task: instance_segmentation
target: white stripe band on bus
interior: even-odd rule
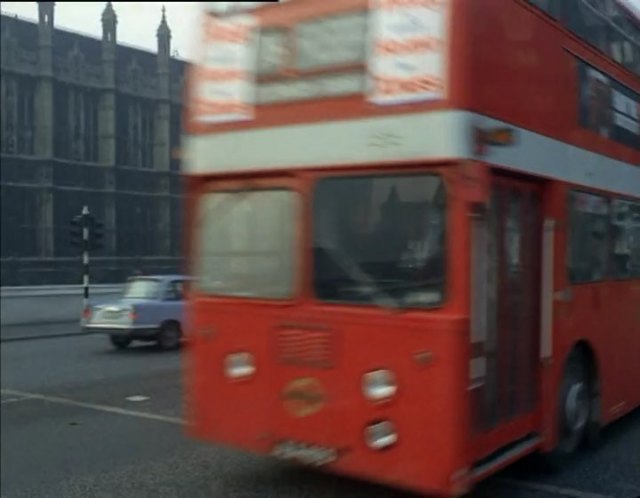
[[[184,137],[184,171],[193,174],[206,174],[238,171],[349,165],[369,165],[382,162],[451,159],[481,159],[492,164],[535,175],[636,197],[640,191],[640,167],[580,148],[504,122],[471,112],[458,110],[446,110],[371,118],[273,127]],[[501,147],[490,147],[487,155],[479,158],[474,155],[473,129],[477,127],[511,127],[518,135],[515,145]]]

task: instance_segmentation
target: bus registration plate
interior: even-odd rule
[[[281,441],[274,446],[272,450],[271,455],[279,459],[296,461],[306,465],[317,466],[322,466],[337,460],[337,450],[293,441]]]

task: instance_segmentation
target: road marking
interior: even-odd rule
[[[33,399],[33,397],[29,396],[23,396],[21,397],[11,398],[3,400],[0,401],[0,404],[7,404],[15,402],[23,401]]]
[[[127,401],[138,402],[144,401],[150,399],[149,397],[141,395],[133,395],[125,398]]]
[[[578,490],[550,485],[542,483],[501,478],[496,478],[495,482],[533,491],[539,491],[551,493],[556,495],[574,498],[615,498],[611,495],[605,495],[594,493],[586,492]]]
[[[105,412],[158,421],[179,425],[183,425],[187,422],[181,418],[165,416],[156,414],[125,409],[104,405],[83,402],[61,397],[44,395],[19,391],[8,389],[0,389],[0,394],[27,397],[31,399],[35,399],[48,402],[73,406]]]
[[[158,421],[179,425],[185,425],[186,421],[184,419],[125,409],[104,405],[83,402],[61,397],[51,396],[8,389],[0,389],[0,394],[4,395],[17,396],[13,398],[2,400],[2,404],[26,400],[40,400],[48,402],[73,406],[105,412]],[[572,498],[615,498],[611,495],[604,495],[530,481],[524,481],[502,478],[496,478],[494,482],[532,491],[541,491]],[[143,396],[131,396],[128,398],[141,398],[150,399]]]

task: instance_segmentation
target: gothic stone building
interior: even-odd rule
[[[37,23],[6,15],[1,16],[0,160],[1,206],[1,286],[63,284],[81,283],[80,249],[70,246],[70,220],[86,205],[105,226],[105,248],[91,255],[92,281],[101,283],[120,282],[135,270],[151,273],[179,272],[181,265],[181,191],[177,153],[179,145],[181,101],[186,62],[170,57],[171,34],[163,12],[157,32],[158,54],[117,44],[117,18],[110,1],[102,14],[102,40],[54,27],[54,2],[38,2],[39,16]]]

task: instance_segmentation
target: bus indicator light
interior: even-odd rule
[[[488,146],[508,146],[515,145],[517,140],[516,131],[512,128],[507,127],[493,128],[485,128],[474,127],[475,148],[476,155],[481,156],[485,154]]]

